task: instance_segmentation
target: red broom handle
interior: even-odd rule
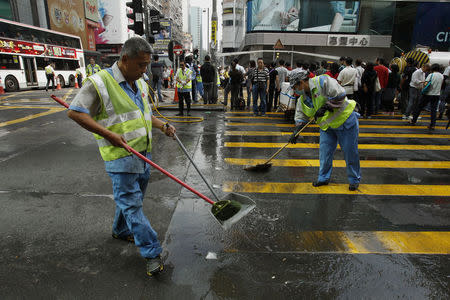
[[[127,150],[131,152],[137,156],[141,159],[146,162],[159,171],[173,180],[181,185],[201,198],[207,202],[211,204],[214,204],[215,202],[211,200],[211,199],[199,192],[194,189],[167,171],[162,168],[158,165],[147,158],[133,148],[128,145],[127,146]],[[69,107],[68,103],[52,94],[51,98],[67,108]]]

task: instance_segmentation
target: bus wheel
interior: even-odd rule
[[[62,89],[63,88],[66,86],[65,83],[64,77],[62,75],[58,75],[59,81]]]
[[[18,91],[19,89],[19,84],[17,80],[14,76],[10,75],[7,75],[5,79],[5,89],[7,92],[11,92]]]
[[[74,87],[75,85],[75,76],[71,75],[69,77],[69,85],[70,87]]]

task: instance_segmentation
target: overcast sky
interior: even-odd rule
[[[203,8],[210,8],[210,17],[211,19],[212,1],[213,0],[182,0],[185,2],[189,2],[191,6],[195,6]],[[218,41],[221,41],[222,34],[221,30],[222,16],[222,8],[221,4],[222,0],[217,0],[217,4],[218,24],[218,32],[217,37]],[[205,12],[203,15],[203,22],[204,24],[202,25],[203,29],[203,47],[207,48],[206,47],[206,43],[208,39],[208,42],[210,37],[207,33],[207,25],[206,21],[207,17]],[[205,37],[209,37],[206,40]]]

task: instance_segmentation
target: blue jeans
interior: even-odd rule
[[[135,244],[139,247],[141,255],[146,258],[153,258],[159,255],[162,251],[162,249],[156,233],[152,227],[143,212],[143,200],[150,175],[149,167],[143,174],[133,173],[121,173],[107,172],[111,178],[113,187],[114,199],[116,203],[116,207],[112,233],[125,237],[132,234],[134,236]]]
[[[326,131],[320,130],[320,141],[319,156],[320,164],[318,180],[320,182],[327,181],[330,179],[332,171],[332,164],[333,158],[338,142],[343,152],[346,163],[347,173],[349,183],[352,184],[359,183],[361,178],[360,169],[360,163],[358,149],[358,140],[359,126],[357,118],[358,117],[350,116],[348,120],[342,125],[336,129],[328,128]]]
[[[161,92],[161,79],[159,79],[155,81],[152,81],[152,88],[157,90],[158,98],[159,101],[163,101],[163,100]]]
[[[258,114],[258,109],[261,113],[261,114],[265,114],[266,112],[266,88],[264,84],[264,89],[262,89],[258,90],[258,85],[256,84],[255,83],[252,87],[253,101],[253,110],[254,114]],[[259,110],[258,108],[258,95],[260,99],[260,103]]]
[[[198,93],[201,95],[202,99],[204,95],[203,88],[203,82],[197,82],[196,87],[197,85],[197,89]]]

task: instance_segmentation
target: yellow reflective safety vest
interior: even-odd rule
[[[46,74],[53,74],[54,72],[54,71],[51,65],[49,65],[45,67],[45,70]]]
[[[191,81],[192,76],[192,72],[190,69],[186,68],[185,68],[183,73],[183,70],[180,68],[177,70],[176,77],[182,81],[187,82],[185,81],[190,80],[189,82],[184,85],[183,85],[177,81],[177,88],[180,89],[192,89],[192,79]]]
[[[356,105],[356,101],[350,100],[346,98],[343,106],[332,111],[326,111],[323,117],[318,118],[316,122],[320,128],[325,131],[330,127],[334,129],[340,127],[348,118],[353,111]],[[314,116],[318,109],[324,105],[327,101],[329,99],[321,94],[320,77],[323,76],[329,76],[327,75],[321,75],[310,79],[309,83],[310,85],[313,107],[309,107],[304,101],[304,95],[301,95],[300,99],[302,107],[303,113],[310,118]]]
[[[82,73],[81,68],[77,68],[76,71],[76,77],[82,76]]]
[[[96,63],[93,67],[91,66],[93,65],[89,64],[88,65],[86,68],[86,74],[88,77],[100,71],[101,69],[99,65],[97,64]]]
[[[120,86],[107,70],[103,70],[86,79],[91,81],[95,87],[99,96],[101,103],[101,109],[99,114],[93,117],[97,122],[109,130],[123,136],[129,145],[139,152],[145,151],[150,152],[152,147],[152,126],[150,106],[148,102],[148,96],[149,94],[147,85],[142,78],[136,81],[141,93],[144,109],[144,114]],[[93,134],[96,140],[103,160],[110,161],[133,155],[123,148],[113,146],[108,140],[97,134]]]

